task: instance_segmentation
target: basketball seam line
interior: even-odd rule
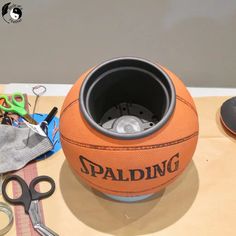
[[[61,133],[61,138],[70,143],[74,145],[86,148],[102,150],[119,151],[128,151],[145,150],[152,149],[161,148],[174,145],[187,141],[192,138],[198,135],[198,130],[190,135],[183,137],[183,138],[172,141],[171,141],[164,143],[150,145],[140,146],[136,146],[124,147],[104,146],[96,145],[92,144],[88,144],[75,141],[67,138]]]
[[[62,117],[62,116],[65,112],[68,108],[69,110],[69,106],[70,107],[77,101],[79,101],[79,99],[77,99],[71,102],[71,103],[67,105],[61,113],[60,117]]]
[[[98,185],[85,178],[77,171],[76,172],[83,180],[89,182],[90,184],[107,191],[118,193],[131,193],[129,194],[137,193],[141,193],[155,189],[167,184],[167,183],[171,182],[171,181],[179,176],[184,170],[183,170],[179,172],[178,175],[173,176],[172,178],[165,182],[161,184],[144,190],[140,191],[121,191],[108,189],[104,187]]]
[[[182,102],[193,110],[193,111],[197,116],[197,112],[193,105],[187,101],[183,98],[178,95],[176,95],[176,98],[180,101]]]

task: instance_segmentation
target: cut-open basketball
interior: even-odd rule
[[[90,186],[106,194],[124,197],[136,197],[149,195],[159,191],[176,179],[184,170],[191,160],[198,140],[198,118],[196,109],[192,98],[183,83],[173,73],[161,66],[139,58],[125,57],[108,61],[90,70],[81,76],[72,88],[65,99],[61,113],[60,122],[61,143],[66,157],[72,169]]]

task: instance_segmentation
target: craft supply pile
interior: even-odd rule
[[[10,206],[6,203],[13,205],[23,205],[26,214],[28,214],[32,223],[33,228],[41,235],[59,235],[44,225],[40,212],[39,201],[52,195],[55,190],[55,182],[50,176],[39,176],[31,180],[29,187],[26,182],[26,181],[19,176],[15,174],[16,171],[25,167],[29,163],[38,161],[42,161],[53,154],[55,150],[55,146],[58,145],[59,139],[54,140],[58,133],[58,120],[55,116],[57,112],[57,107],[52,107],[48,114],[44,114],[36,113],[37,109],[37,104],[40,97],[46,93],[46,87],[41,85],[31,88],[36,97],[34,104],[29,104],[27,95],[19,92],[10,95],[0,94],[0,189],[4,199],[7,202],[0,202],[0,211],[8,216],[8,223],[5,225],[0,227],[0,235],[6,234],[11,228],[14,220],[13,213]],[[21,195],[16,198],[10,195],[7,186],[15,180],[21,188]],[[41,193],[36,185],[41,182],[48,182],[51,186],[48,192]],[[29,113],[31,109],[33,113]]]

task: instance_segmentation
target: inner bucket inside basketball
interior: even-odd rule
[[[86,78],[81,88],[80,95],[80,107],[82,112],[88,123],[96,129],[104,134],[115,138],[128,139],[142,138],[158,130],[166,123],[173,111],[175,104],[175,90],[173,85],[167,74],[159,67],[143,60],[129,59],[124,58],[122,59],[108,62],[101,65],[93,70]]]

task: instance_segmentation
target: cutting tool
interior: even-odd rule
[[[26,183],[20,176],[16,175],[10,175],[12,176],[7,176],[4,181],[2,187],[2,193],[5,200],[9,203],[15,205],[23,205],[25,210],[25,213],[29,215],[33,226],[34,228],[40,235],[45,236],[59,236],[59,235],[44,225],[40,212],[39,205],[39,200],[46,198],[47,198],[53,194],[55,190],[55,183],[53,179],[51,177],[47,176],[39,176],[33,179],[30,184],[29,187]],[[6,191],[8,183],[14,181],[15,181],[21,186],[22,192],[21,196],[15,199],[12,199],[12,198],[8,196],[7,191]],[[51,187],[48,192],[44,192],[42,193],[35,190],[35,186],[41,182],[48,182],[51,186]]]
[[[18,92],[15,92],[11,97],[12,101],[10,101],[8,96],[6,95],[0,95],[0,109],[6,112],[9,112],[14,113],[20,116],[27,121],[32,124],[37,124],[37,123],[28,113],[25,108],[25,98],[23,94]]]

